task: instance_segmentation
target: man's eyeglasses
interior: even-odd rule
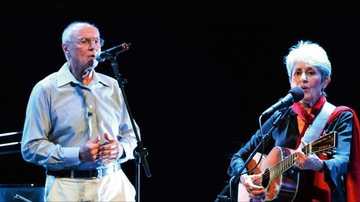
[[[69,41],[71,42],[75,42],[80,46],[85,47],[89,46],[93,43],[97,46],[98,46],[102,47],[104,44],[104,39],[100,38],[93,38],[93,39],[85,37],[82,37],[80,38],[76,41]]]

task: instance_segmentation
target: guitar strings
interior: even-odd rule
[[[335,143],[336,137],[335,139],[336,132],[332,132],[323,136],[323,137],[313,141],[312,143],[307,145],[302,148],[302,151],[306,154],[314,152],[318,152],[333,148],[337,144]],[[274,179],[287,170],[293,165],[294,158],[296,153],[293,153],[288,156],[284,159],[276,164],[272,167],[268,168],[268,172],[264,172],[263,177],[267,178],[271,178],[269,176],[271,175],[271,171],[275,171],[272,173],[276,175],[271,177]],[[281,168],[283,168],[281,172],[281,169],[279,173],[279,169]],[[287,164],[288,168],[284,167],[284,165],[286,166]]]

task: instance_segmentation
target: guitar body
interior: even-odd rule
[[[250,174],[255,174],[264,173],[262,182],[262,186],[266,188],[265,201],[284,201],[288,202],[293,200],[296,194],[298,184],[299,172],[293,169],[292,167],[287,170],[277,177],[270,181],[271,177],[269,176],[273,173],[267,171],[274,166],[281,162],[290,155],[294,153],[294,150],[286,148],[280,147],[274,147],[267,156],[263,155],[262,159],[257,167]],[[239,182],[238,189],[238,202],[248,202],[251,200],[249,194],[244,186]],[[261,154],[257,153],[248,165],[247,168],[249,170],[254,168],[259,161]]]
[[[299,170],[295,170],[293,167],[294,159],[296,155],[294,150],[282,147],[274,147],[267,156],[261,156],[261,154],[257,153],[247,166],[247,169],[253,171],[248,173],[250,175],[262,173],[262,180],[261,185],[265,188],[266,192],[260,199],[250,198],[246,189],[240,182],[238,186],[238,202],[258,201],[284,201],[286,202],[294,200],[297,191],[299,175]],[[335,130],[318,138],[302,148],[301,149],[304,154],[316,153],[328,150],[336,147],[337,143],[337,134]]]

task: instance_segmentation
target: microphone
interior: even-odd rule
[[[303,99],[304,95],[302,88],[297,86],[289,90],[288,94],[283,98],[266,110],[260,115],[266,115],[272,113],[277,110],[285,107],[290,106],[294,103],[299,101]]]
[[[128,50],[130,47],[131,43],[123,43],[119,45],[103,51],[99,52],[98,51],[95,55],[95,59],[99,62],[103,62],[107,59],[113,58],[114,57],[118,55],[118,54]]]

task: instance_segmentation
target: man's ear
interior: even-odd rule
[[[64,52],[64,53],[69,54],[68,47],[66,44],[62,44],[62,48]]]

